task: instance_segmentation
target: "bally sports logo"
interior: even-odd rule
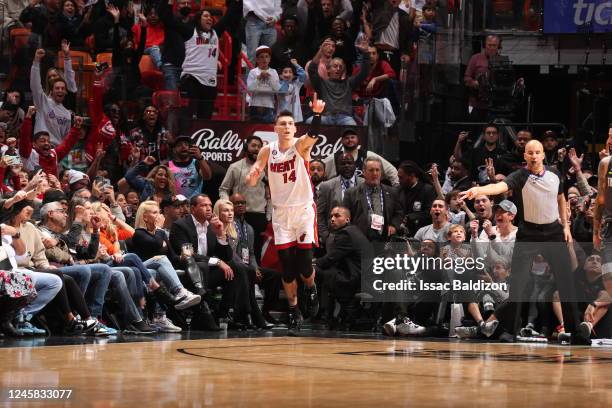
[[[247,123],[245,127],[242,123],[232,123],[232,128],[228,129],[227,125],[222,128],[217,128],[212,126],[200,129],[192,133],[191,138],[194,143],[202,150],[202,154],[205,159],[224,164],[229,164],[241,158],[244,147],[244,140],[250,135],[254,135],[260,137],[266,145],[277,139],[276,134],[271,130],[254,130],[249,128]],[[341,141],[339,137],[333,138],[333,143],[327,135],[321,134],[311,153],[312,157],[323,158],[333,154],[337,151],[341,149]]]

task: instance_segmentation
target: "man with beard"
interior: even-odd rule
[[[333,155],[330,155],[323,160],[325,165],[328,178],[331,178],[337,175],[336,164],[339,157],[343,154],[350,154],[353,158],[355,162],[357,175],[361,175],[364,162],[366,158],[374,158],[379,160],[382,164],[382,172],[381,179],[387,181],[394,186],[399,185],[398,173],[396,168],[390,163],[382,157],[375,153],[361,148],[359,144],[359,137],[357,133],[354,129],[348,129],[344,131],[341,141],[342,145],[342,149],[338,151]]]
[[[37,167],[41,167],[46,174],[58,177],[58,164],[70,151],[80,138],[80,129],[83,124],[83,117],[75,117],[75,123],[68,135],[56,148],[53,148],[50,139],[50,134],[46,131],[42,131],[36,132],[32,137],[32,121],[36,108],[30,105],[21,128],[21,136],[19,139],[19,153],[22,158],[24,164],[24,168],[29,171],[34,171]]]
[[[321,160],[317,159],[310,160],[309,168],[311,181],[312,182],[314,193],[314,199],[316,200],[318,196],[319,190],[319,186],[326,178],[325,164]]]
[[[317,202],[317,217],[319,240],[322,246],[329,235],[328,224],[331,209],[338,205],[342,204],[346,191],[351,188],[363,184],[363,179],[358,177],[357,178],[355,161],[352,155],[346,153],[339,156],[337,164],[339,175],[320,184]]]
[[[515,147],[513,151],[506,153],[501,159],[504,168],[509,172],[511,172],[525,166],[524,153],[525,145],[534,138],[531,131],[527,129],[522,129],[517,133],[516,138],[514,142]]]
[[[442,189],[443,194],[447,194],[453,190],[458,190],[462,191],[468,189],[472,186],[472,181],[469,175],[469,164],[463,159],[455,159],[451,164],[450,168],[449,177],[449,183],[445,183]]]
[[[495,196],[512,190],[522,221],[519,225],[512,261],[512,280],[510,286],[509,301],[502,310],[495,311],[498,317],[504,316],[500,321],[507,332],[504,337],[509,341],[515,341],[514,335],[518,334],[521,322],[520,316],[522,302],[527,296],[527,284],[533,261],[537,255],[542,254],[553,270],[561,300],[566,331],[571,334],[571,344],[578,344],[590,345],[590,329],[586,321],[582,323],[576,302],[576,292],[568,247],[572,240],[562,179],[557,171],[544,165],[544,149],[540,141],[532,140],[525,147],[526,168],[522,168],[512,173],[502,182],[485,186],[474,187],[460,194],[460,198],[469,200],[483,194]]]
[[[345,193],[342,205],[349,209],[353,222],[371,241],[388,242],[391,236],[395,235],[401,224],[402,216],[402,209],[397,197],[397,192],[394,188],[381,184],[382,162],[376,158],[366,158],[364,164],[364,183],[350,189]]]
[[[280,39],[271,47],[272,51],[272,55],[271,66],[276,69],[280,69],[290,63],[291,59],[296,59],[301,66],[306,62],[307,54],[306,48],[298,32],[298,18],[294,15],[287,15],[282,18],[281,25],[283,37]]]
[[[244,158],[230,165],[224,178],[219,190],[220,198],[228,200],[232,194],[240,193],[246,200],[246,212],[245,217],[249,225],[252,226],[255,232],[255,251],[257,259],[259,259],[263,242],[260,234],[265,231],[267,225],[266,212],[266,179],[264,173],[261,173],[253,187],[246,185],[246,177],[255,163],[260,150],[263,145],[262,139],[257,136],[251,135],[245,141]]]
[[[399,198],[401,204],[405,215],[405,224],[408,230],[409,236],[413,236],[419,228],[426,225],[430,222],[429,213],[433,201],[436,197],[436,193],[434,187],[430,184],[423,181],[425,175],[415,162],[410,161],[406,161],[400,164],[398,171],[398,175],[400,182],[400,187],[398,188]]]
[[[448,209],[445,201],[441,199],[437,199],[433,201],[430,212],[432,224],[420,228],[415,235],[414,238],[420,241],[429,240],[439,243],[447,242],[448,231],[451,225],[448,219],[448,215],[447,213]]]
[[[181,194],[188,198],[190,198],[202,192],[203,184],[203,180],[210,180],[212,177],[212,172],[209,165],[202,155],[199,147],[194,145],[189,136],[180,136],[175,139],[173,151],[173,160],[169,161],[168,166],[174,175],[176,186],[176,193]]]

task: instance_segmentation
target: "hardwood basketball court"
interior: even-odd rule
[[[27,343],[0,349],[1,385],[0,406],[151,407],[155,406],[204,407],[242,406],[247,407],[312,407],[461,406],[514,407],[539,406],[574,407],[578,406],[603,407],[612,405],[612,347],[570,347],[534,344],[498,344],[463,341],[444,341],[409,339],[390,340],[372,336],[321,337],[324,333],[311,332],[307,337],[288,337],[257,333],[243,338],[226,338],[222,335],[206,339],[184,340],[185,335],[168,335],[154,339],[143,337],[125,338],[123,344],[101,339],[87,340],[88,344],[29,347]],[[8,399],[8,389],[73,389],[70,400],[42,400],[22,402]]]

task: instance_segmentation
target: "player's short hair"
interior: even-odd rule
[[[294,118],[294,116],[292,112],[288,110],[284,110],[280,112],[279,112],[276,118],[275,123],[281,117],[291,117],[293,120]]]

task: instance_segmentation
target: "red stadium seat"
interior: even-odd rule
[[[112,53],[108,52],[103,52],[105,53],[99,53],[96,57],[96,62],[100,64],[100,63],[107,62],[110,68],[112,65]]]
[[[91,55],[87,52],[81,51],[72,51],[70,52],[73,68],[81,65],[87,65],[92,63]],[[64,67],[64,55],[61,50],[58,54],[58,68],[63,69]]]
[[[141,73],[142,80],[142,84],[154,90],[159,90],[163,89],[164,84],[163,75],[159,69],[154,65],[152,58],[148,55],[143,55],[139,64],[139,68]]]

